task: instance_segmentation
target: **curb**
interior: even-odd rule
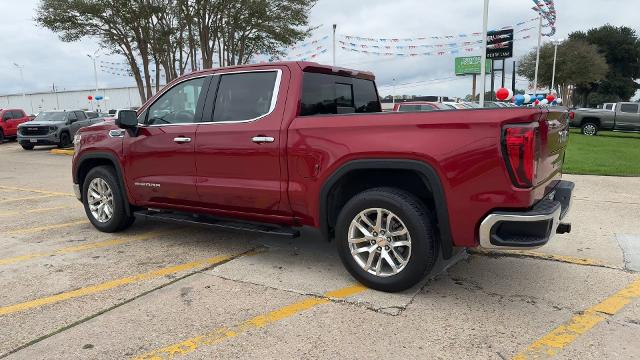
[[[51,149],[50,152],[51,154],[62,155],[70,155],[70,156],[74,155],[75,151],[72,149]]]

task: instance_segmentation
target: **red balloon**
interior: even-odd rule
[[[540,101],[536,99],[534,102],[534,105],[539,105],[540,103]]]
[[[496,91],[496,98],[501,101],[506,100],[509,96],[509,90],[505,88],[501,88]]]
[[[551,103],[555,100],[555,96],[554,96],[550,94],[551,95],[549,95],[545,98],[547,99],[549,103]]]
[[[87,98],[88,100],[92,100],[93,98],[90,94]]]

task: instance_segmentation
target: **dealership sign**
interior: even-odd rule
[[[513,57],[513,47],[514,33],[513,29],[490,31],[487,34],[487,44],[486,55],[487,59],[504,59]]]
[[[481,74],[481,56],[471,56],[469,57],[455,57],[455,75],[462,75]],[[489,59],[486,63],[486,72],[491,72],[491,62]]]

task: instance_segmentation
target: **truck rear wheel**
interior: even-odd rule
[[[598,126],[596,123],[587,121],[589,122],[584,122],[581,127],[581,130],[582,134],[589,136],[593,136],[597,135],[598,130]]]
[[[368,287],[383,291],[392,292],[404,290],[414,285],[422,279],[426,273],[432,269],[436,259],[436,240],[430,215],[423,203],[409,192],[393,188],[375,188],[363,192],[353,197],[341,210],[336,227],[336,241],[339,254],[344,265],[354,278]]]
[[[108,166],[99,166],[90,170],[83,183],[82,199],[86,214],[90,221],[99,231],[111,233],[121,231],[133,224],[135,218],[126,214],[126,207],[130,205],[126,199],[112,168]]]

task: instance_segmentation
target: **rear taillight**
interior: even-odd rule
[[[575,114],[572,110],[570,113],[569,111],[569,117],[570,119],[574,119],[575,118]]]
[[[517,125],[512,125],[504,127],[504,147],[506,163],[508,169],[514,185],[521,188],[528,188],[533,186],[536,173],[537,163],[537,151],[538,133],[536,124],[526,125],[527,126]]]

